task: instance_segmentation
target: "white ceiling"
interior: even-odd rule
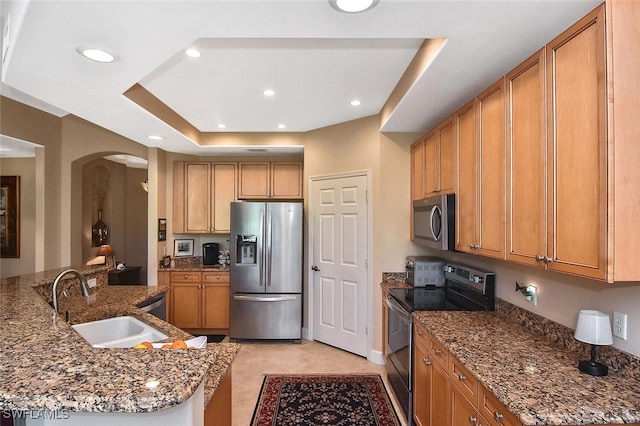
[[[304,131],[379,113],[424,38],[447,38],[446,44],[426,71],[415,81],[380,130],[390,132],[425,132],[597,5],[599,0],[469,0],[383,0],[372,10],[359,14],[340,14],[325,0],[232,0],[59,1],[55,0],[1,1],[2,29],[9,47],[2,69],[2,94],[59,115],[71,113],[145,145],[160,147],[169,151],[206,155],[231,148],[201,147],[121,94],[138,82],[203,133],[220,131],[216,126],[223,121],[231,132],[280,131],[275,124],[284,123],[287,131]],[[116,63],[102,64],[86,60],[75,51],[78,45],[93,44],[109,47],[121,57]],[[183,50],[196,45],[204,53],[198,60],[184,56]],[[261,91],[271,87],[277,95],[266,99]],[[151,134],[163,135],[164,139],[157,142],[146,138]],[[363,101],[358,108],[348,104],[354,97]]]

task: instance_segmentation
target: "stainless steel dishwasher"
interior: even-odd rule
[[[144,301],[136,306],[144,311],[149,313],[166,322],[166,292],[162,293],[157,295]]]

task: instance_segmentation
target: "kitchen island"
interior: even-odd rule
[[[49,302],[52,282],[62,269],[3,279],[0,283],[0,410],[33,416],[35,412],[47,418],[47,425],[58,421],[72,424],[71,419],[94,422],[118,412],[118,424],[138,423],[151,415],[155,424],[171,417],[171,413],[191,404],[195,407],[192,414],[180,413],[180,417],[193,424],[203,424],[204,409],[215,396],[215,392],[230,370],[230,365],[240,347],[235,344],[208,344],[205,349],[170,350],[98,349],[91,346],[65,320],[64,312],[69,310],[72,324],[125,315],[136,317],[167,335],[167,341],[188,339],[192,336],[138,309],[136,305],[167,290],[163,287],[131,286],[107,287],[107,268],[82,266],[76,268],[87,278],[96,278],[97,287],[90,289],[90,298],[81,297],[77,283],[62,281],[58,289],[59,314],[55,316]],[[64,299],[63,290],[69,297]]]

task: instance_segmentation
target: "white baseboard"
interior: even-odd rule
[[[383,355],[381,351],[375,350],[371,350],[368,359],[369,361],[379,365],[386,365]]]

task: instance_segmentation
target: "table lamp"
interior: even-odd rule
[[[115,260],[114,258],[115,252],[111,246],[109,245],[101,245],[98,250],[96,254],[96,256],[105,256],[106,262],[106,264],[112,266],[110,267],[115,267]],[[111,262],[110,264],[109,260],[110,258]]]
[[[595,376],[606,376],[608,373],[608,367],[602,363],[596,362],[596,345],[611,345],[613,342],[609,315],[596,310],[580,310],[574,337],[575,339],[586,343],[591,344],[591,359],[580,361],[578,367],[580,371]]]

